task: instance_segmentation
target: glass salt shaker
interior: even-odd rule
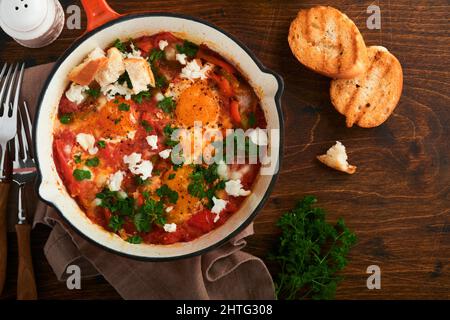
[[[43,47],[51,43],[58,38],[64,26],[64,11],[59,1],[55,0],[0,0],[0,27],[17,42],[25,47],[34,48],[38,48]]]

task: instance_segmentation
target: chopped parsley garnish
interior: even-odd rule
[[[130,109],[130,105],[126,103],[120,103],[118,106],[119,110],[122,111],[129,111]]]
[[[134,224],[136,228],[139,232],[148,232],[151,230],[152,222],[160,225],[164,225],[166,221],[164,215],[164,206],[162,201],[158,201],[151,199],[147,197],[143,204],[137,211],[133,219]]]
[[[175,127],[172,127],[170,124],[168,124],[163,128],[163,132],[166,138],[165,140],[165,144],[170,147],[172,147],[178,144],[179,142],[180,141],[172,140],[171,137],[172,135],[175,130],[179,128]]]
[[[100,95],[100,89],[96,89],[90,88],[85,91],[89,96],[90,96],[94,98],[98,98]]]
[[[172,173],[170,175],[169,173],[168,180],[173,180],[175,178],[176,174]]]
[[[126,46],[120,39],[116,39],[113,45],[120,51],[123,53],[126,53],[127,51]]]
[[[174,110],[176,106],[175,102],[172,97],[164,97],[163,100],[159,101],[157,105],[160,108],[166,113],[172,113]]]
[[[123,226],[124,222],[124,218],[118,215],[112,215],[110,219],[108,225],[108,227],[112,229],[115,232],[119,231]]]
[[[74,178],[78,181],[82,181],[86,179],[90,179],[91,177],[91,172],[87,170],[75,169],[73,172],[73,174]]]
[[[298,202],[294,209],[281,216],[277,223],[282,232],[277,249],[268,258],[279,263],[280,271],[274,278],[277,297],[290,300],[307,298],[312,299],[334,299],[336,288],[342,277],[335,275],[347,265],[347,255],[350,249],[357,241],[355,234],[348,229],[341,217],[334,226],[328,223],[325,219],[326,214],[324,210],[313,205],[317,200],[311,195]]]
[[[68,114],[64,114],[59,118],[61,119],[59,119],[62,124],[69,124],[72,120],[72,114],[70,113],[66,113]]]
[[[82,159],[81,158],[81,154],[78,154],[74,155],[74,162],[77,164],[81,163]]]
[[[159,60],[164,57],[165,57],[164,51],[159,50],[157,49],[153,49],[150,54],[148,59],[150,63],[152,63]]]
[[[148,91],[141,91],[140,93],[133,95],[132,96],[132,100],[139,104],[141,104],[144,98],[147,100],[148,99],[152,96],[150,92]]]
[[[177,51],[182,54],[186,54],[186,56],[191,57],[189,58],[195,57],[198,51],[199,47],[195,44],[187,40],[184,40],[183,45],[176,45]]]
[[[152,64],[151,67],[152,70],[155,78],[155,86],[158,88],[164,88],[167,84],[167,80],[164,75],[162,75],[159,71],[159,69]]]
[[[87,166],[92,167],[96,167],[98,166],[100,161],[98,161],[100,160],[96,157],[88,159],[87,159],[85,163]]]
[[[144,128],[146,132],[150,132],[154,129],[153,128],[149,123],[147,120],[143,120],[142,119],[141,124]]]
[[[193,173],[189,176],[191,181],[188,186],[188,191],[191,195],[200,199],[207,198],[209,203],[208,202],[208,206],[212,206],[213,202],[212,201],[213,196],[215,196],[217,190],[224,189],[225,185],[224,181],[220,180],[217,169],[218,165],[214,163],[207,167],[200,165],[195,165]]]
[[[119,84],[122,84],[126,82],[129,89],[133,89],[133,86],[130,78],[127,72],[125,71],[118,79]]]
[[[254,127],[256,124],[256,118],[255,113],[251,112],[248,115],[248,123],[249,127]]]
[[[133,178],[135,178],[135,183],[140,186],[144,185],[148,185],[150,181],[149,179],[145,179],[145,180],[141,177],[138,175],[137,175]]]
[[[142,238],[138,235],[134,235],[130,237],[126,240],[126,241],[132,244],[140,244],[142,242]]]
[[[120,197],[119,192],[113,191],[108,190],[110,189],[104,189],[102,192],[97,194],[96,197],[101,200],[100,206],[109,209],[113,213],[117,213],[123,216],[131,216],[134,212],[134,199],[131,197]]]
[[[116,125],[120,123],[122,119],[122,117],[120,117],[114,120],[114,124]]]
[[[106,147],[106,142],[103,140],[99,140],[97,143],[98,147],[103,149],[104,148]]]
[[[156,190],[156,194],[161,198],[167,198],[170,203],[175,204],[177,201],[179,196],[177,192],[171,189],[165,184],[160,187],[160,188]]]

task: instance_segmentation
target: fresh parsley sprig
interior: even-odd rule
[[[282,232],[277,249],[269,255],[269,259],[278,263],[280,271],[274,278],[277,297],[289,300],[310,298],[315,299],[330,299],[334,298],[337,285],[343,278],[336,274],[347,265],[347,255],[350,249],[357,241],[355,234],[348,229],[343,219],[339,219],[334,226],[325,221],[326,214],[323,209],[313,206],[317,200],[312,196],[307,196],[296,205],[294,209],[282,215],[277,224]]]

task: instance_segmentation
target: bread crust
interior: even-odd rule
[[[361,34],[353,21],[344,14],[335,8],[322,6],[319,6],[308,9],[300,10],[297,17],[291,22],[288,39],[291,50],[297,59],[308,68],[323,75],[333,78],[345,79],[352,78],[364,72],[367,66],[367,52],[365,43]]]
[[[397,106],[402,92],[403,84],[403,74],[401,65],[397,58],[389,52],[386,48],[378,46],[372,46],[368,48],[369,66],[366,72],[352,79],[345,80],[341,79],[332,80],[330,88],[330,95],[332,103],[338,112],[346,116],[346,123],[349,128],[356,123],[359,127],[369,128],[378,126],[387,120]]]
[[[94,80],[95,76],[100,69],[107,63],[108,59],[105,57],[101,57],[94,60],[87,60],[83,62],[79,65],[72,69],[69,74],[68,77],[71,81],[77,83],[77,84],[86,86],[90,84]]]

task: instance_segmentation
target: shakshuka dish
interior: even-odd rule
[[[95,48],[68,74],[69,84],[59,101],[58,116],[54,129],[53,154],[59,175],[68,192],[91,221],[131,243],[166,244],[191,241],[224,224],[239,208],[252,191],[252,186],[260,170],[260,161],[231,163],[222,160],[213,162],[195,161],[204,156],[203,150],[211,146],[226,145],[231,128],[246,131],[244,156],[249,157],[249,145],[261,146],[261,131],[266,128],[266,120],[256,93],[235,66],[203,44],[196,44],[167,32],[124,41],[117,40],[107,48]],[[200,141],[200,152],[174,160],[175,151],[181,144],[188,145],[196,143],[182,136],[174,139],[174,132],[181,129],[192,133],[199,122],[203,133],[211,128],[223,133],[222,138],[214,137]]]

